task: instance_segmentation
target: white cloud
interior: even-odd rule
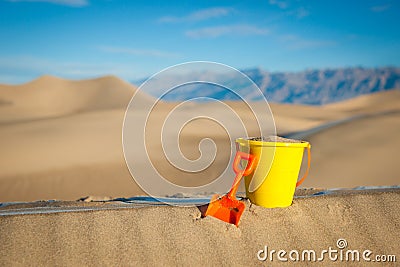
[[[225,35],[234,35],[238,36],[255,35],[265,35],[269,33],[269,30],[265,28],[261,28],[256,26],[250,25],[227,25],[229,26],[224,26],[206,27],[193,30],[186,31],[186,36],[193,38],[213,38]]]
[[[290,8],[289,1],[279,0],[269,0],[269,4],[275,6],[279,7],[281,9],[286,11],[285,14],[289,16],[295,15],[294,16],[300,19],[306,17],[310,15],[310,14],[309,10],[302,6],[301,6],[297,8],[293,7],[293,4]]]
[[[269,4],[272,5],[278,6],[280,9],[284,9],[288,8],[289,5],[287,1],[279,0],[269,0]]]
[[[387,4],[385,5],[373,6],[369,9],[372,11],[375,12],[379,13],[377,12],[382,12],[388,9],[389,9],[390,5],[391,4]]]
[[[227,15],[232,12],[233,12],[233,8],[219,7],[214,7],[216,8],[211,8],[199,10],[191,13],[185,16],[178,17],[176,16],[166,16],[159,18],[159,22],[169,23],[176,22],[181,22],[200,21],[209,19],[214,18],[222,17]]]
[[[36,2],[49,3],[53,4],[69,6],[74,7],[81,7],[89,5],[89,2],[86,0],[7,0],[10,2]]]
[[[306,8],[302,7],[298,8],[298,9],[294,11],[294,13],[296,17],[301,19],[302,18],[306,17],[310,15],[310,13]]]
[[[279,40],[285,44],[285,47],[291,50],[307,49],[312,48],[331,46],[333,46],[337,44],[337,42],[329,40],[306,39],[305,39],[299,36],[291,34],[286,34],[288,35],[284,35],[280,36]]]
[[[312,48],[321,47],[332,46],[338,44],[334,41],[326,40],[299,40],[289,45],[288,47],[292,49],[299,49]]]
[[[156,57],[161,58],[170,58],[179,57],[180,55],[176,53],[173,53],[159,50],[143,49],[138,49],[122,47],[106,46],[100,46],[99,49],[101,51],[111,53],[122,54],[138,56]]]

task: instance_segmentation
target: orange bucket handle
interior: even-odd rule
[[[309,173],[311,157],[311,146],[312,145],[308,144],[307,149],[307,153],[308,157],[307,162],[308,162],[307,164],[307,168],[305,173],[301,179],[297,181],[296,186],[297,187],[302,184],[308,175]]]

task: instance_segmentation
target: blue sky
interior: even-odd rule
[[[158,1],[86,0],[0,0],[0,83],[19,83],[26,82],[44,74],[49,74],[67,78],[78,79],[95,77],[107,74],[113,74],[130,81],[149,76],[166,67],[187,61],[200,60],[214,61],[230,65],[239,69],[260,67],[268,71],[298,71],[315,68],[400,66],[400,32],[399,27],[400,1],[382,0],[348,1],[336,0],[324,1],[320,0],[206,1]]]

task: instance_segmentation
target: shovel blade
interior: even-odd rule
[[[220,197],[219,195],[214,195],[210,203],[206,212],[205,216],[212,216],[228,223],[234,224],[234,225],[238,226],[240,219],[245,208],[245,204],[235,199],[230,198],[227,196]]]

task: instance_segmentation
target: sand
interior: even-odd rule
[[[250,138],[247,140],[255,141],[272,142],[292,143],[300,143],[303,141],[299,140],[291,139],[290,138],[286,138],[278,136],[270,136],[266,137],[262,136],[263,137],[256,137]]]
[[[0,201],[31,201],[43,199],[53,199],[74,200],[87,195],[102,196],[127,197],[144,193],[132,178],[125,164],[122,149],[122,124],[126,107],[131,97],[136,91],[135,87],[115,77],[111,76],[89,80],[71,81],[49,76],[44,76],[29,83],[15,86],[0,85]],[[398,102],[400,98],[400,90],[394,90],[387,92],[374,94],[320,107],[271,103],[271,107],[279,135],[302,131],[340,120],[357,117],[350,121],[303,138],[312,144],[312,165],[310,175],[304,183],[303,187],[353,187],[361,185],[390,185],[399,184],[398,174],[399,168],[395,160],[400,141],[396,136],[400,129]],[[196,159],[200,155],[197,147],[201,139],[212,135],[220,151],[212,167],[197,177],[191,184],[204,183],[215,177],[224,169],[231,154],[229,150],[230,144],[224,129],[206,121],[199,121],[183,129],[181,150],[189,159]],[[153,161],[176,182],[183,183],[188,180],[184,174],[177,172],[166,163],[160,142],[154,142],[151,148]],[[248,126],[250,136],[259,136],[251,111],[243,103],[227,102]],[[160,103],[153,113],[150,132],[159,134],[163,119],[177,104]],[[196,115],[205,110],[212,110],[218,113],[220,108],[213,103],[203,104],[187,106],[183,113]],[[155,100],[139,91],[140,103],[151,103]],[[143,116],[142,106],[137,106],[134,116]]]
[[[337,251],[357,250],[362,254],[366,249],[372,251],[371,259],[377,255],[396,255],[397,263],[399,260],[400,242],[397,234],[400,220],[400,189],[378,190],[339,193],[321,196],[296,199],[291,207],[282,209],[266,209],[246,203],[246,209],[242,217],[238,228],[211,217],[201,218],[201,210],[196,207],[184,207],[154,206],[93,211],[9,216],[0,216],[0,265],[71,266],[197,266],[242,266],[288,264],[288,262],[280,262],[275,253],[273,260],[259,261],[257,256],[258,252],[268,246],[268,250],[284,250],[288,253],[292,250],[298,250],[301,256],[302,250],[314,250],[318,259],[322,250],[330,248]],[[363,260],[359,262],[333,261],[325,254],[324,260],[320,262],[301,261],[299,265],[316,264],[320,266],[330,266],[338,264],[342,266],[365,266],[372,263]],[[60,207],[77,206],[81,207],[91,205],[84,202],[78,203],[53,203]],[[337,246],[338,239],[346,239],[347,247],[341,250]],[[105,207],[111,203],[93,203],[92,206]],[[6,208],[0,208],[0,213]]]
[[[41,199],[57,199],[74,200],[86,195],[111,196],[130,196],[144,193],[134,182],[125,165],[122,150],[121,138],[122,132],[121,127],[126,106],[136,89],[115,77],[105,77],[92,80],[69,81],[49,76],[45,76],[26,84],[18,86],[0,86],[1,97],[3,105],[0,114],[0,158],[0,201],[29,201]],[[339,103],[320,107],[271,104],[279,134],[283,134],[305,130],[334,121],[361,115],[369,116],[319,132],[306,138],[312,145],[312,165],[310,176],[303,185],[309,187],[352,187],[360,185],[389,185],[398,184],[397,173],[398,169],[393,160],[386,160],[395,156],[399,141],[395,135],[399,129],[398,100],[400,96],[399,91],[394,91],[365,96]],[[198,156],[197,141],[208,136],[211,129],[218,145],[223,147],[226,139],[225,132],[206,124],[200,124],[187,128],[183,133],[191,142],[182,143],[182,151],[194,159]],[[249,126],[250,132],[257,136],[256,130],[252,123],[252,116],[245,106],[238,103],[229,103]],[[160,104],[154,117],[156,127],[163,116],[174,107],[174,104]],[[202,109],[218,109],[212,104],[194,105],[185,111],[195,115]],[[154,160],[164,166],[160,151],[160,146],[154,146]],[[226,166],[227,154],[216,159],[216,166]],[[386,138],[380,142],[371,144],[371,140],[381,136],[383,131]],[[142,101],[152,101],[151,97],[141,94]],[[137,112],[139,117],[141,110],[139,106]],[[108,92],[113,87],[114,93]]]
[[[252,205],[246,200],[246,208],[238,228],[211,217],[201,218],[205,207],[175,207],[155,205],[135,205],[108,200],[145,194],[132,178],[125,164],[122,149],[122,124],[127,104],[137,88],[113,76],[89,80],[71,81],[49,76],[44,76],[34,81],[18,86],[0,85],[0,203],[0,266],[17,265],[116,266],[149,266],[258,265],[257,253],[268,245],[269,250],[310,250],[337,249],[336,241],[342,238],[347,241],[349,249],[370,250],[375,254],[396,254],[399,261],[400,242],[398,237],[400,192],[399,188],[338,191],[311,197],[325,188],[350,188],[362,186],[377,186],[400,185],[397,160],[400,126],[399,90],[374,94],[320,107],[271,103],[278,135],[285,136],[295,133],[312,144],[312,158],[310,175],[298,190],[293,205],[284,209],[267,209]],[[231,153],[224,128],[207,121],[197,121],[182,130],[180,143],[183,154],[193,160],[199,157],[198,143],[211,134],[220,151],[211,167],[188,184],[191,185],[206,182],[226,166]],[[165,162],[159,141],[151,144],[152,160],[177,183],[188,183],[184,175],[171,169]],[[151,137],[157,139],[164,118],[178,103],[160,103],[151,115]],[[246,124],[250,136],[260,136],[250,111],[244,103],[226,102]],[[197,115],[201,111],[210,110],[221,115],[222,109],[213,103],[191,103],[180,115]],[[155,100],[139,91],[140,102],[132,116],[143,116],[143,107]],[[326,257],[322,265],[331,266],[332,262]],[[3,204],[16,201],[25,202],[21,204]],[[275,257],[273,263],[278,265],[280,261]],[[256,105],[256,110],[263,109],[262,105]],[[269,258],[263,263],[270,266]],[[302,172],[306,164],[304,158]],[[352,265],[347,262],[340,265]]]

